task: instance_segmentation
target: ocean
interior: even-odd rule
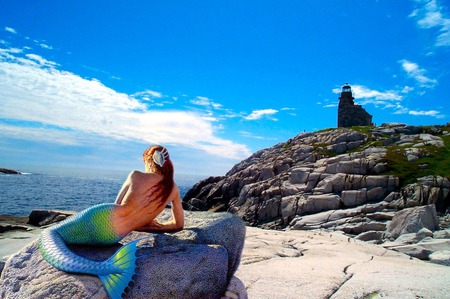
[[[20,175],[14,175],[0,174],[0,215],[21,216],[28,216],[33,209],[46,209],[72,211],[80,211],[93,205],[101,203],[114,202],[119,191],[129,172],[113,171],[54,171],[47,173],[28,173]],[[204,176],[192,175],[175,174],[175,181],[179,187],[181,199],[195,183],[205,178]]]

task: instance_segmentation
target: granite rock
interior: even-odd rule
[[[228,211],[241,217],[248,225],[272,229],[287,229],[296,218],[329,211],[333,211],[383,203],[379,212],[388,213],[394,212],[410,207],[434,204],[439,215],[445,214],[450,207],[450,184],[447,177],[433,176],[420,178],[417,182],[402,187],[400,178],[386,172],[390,169],[388,157],[393,152],[386,146],[379,146],[385,139],[390,139],[388,143],[403,146],[395,150],[397,155],[413,160],[420,159],[440,147],[443,139],[435,134],[445,134],[439,126],[434,130],[397,123],[388,123],[367,130],[363,133],[347,128],[329,129],[314,133],[302,133],[287,141],[259,151],[234,166],[225,176],[209,178],[199,183],[190,190],[183,199],[185,207],[194,210]],[[346,220],[352,222],[361,222],[358,228],[369,227],[365,222],[376,221],[385,226],[390,219],[369,219],[362,213]],[[324,228],[332,228],[348,231],[349,225],[329,221],[320,225]],[[312,227],[302,226],[308,229]]]
[[[426,228],[432,231],[438,229],[438,222],[436,214],[436,210],[434,205],[423,206],[410,208],[407,208],[398,212],[389,223],[386,229],[385,236],[387,238],[396,238],[402,234],[409,233],[414,233],[419,232],[422,228]]]

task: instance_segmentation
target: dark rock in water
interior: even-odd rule
[[[51,210],[33,210],[30,214],[28,224],[30,224],[36,226],[43,226],[47,225],[64,220],[69,216],[74,214],[76,212],[70,212]]]
[[[121,242],[126,243],[139,238],[147,238],[139,243],[138,256],[146,256],[138,260],[139,267],[135,281],[128,292],[125,298],[221,298],[224,294],[229,283],[240,263],[244,242],[246,229],[242,220],[238,217],[228,213],[186,212],[185,230],[174,234],[155,234],[132,232]],[[91,298],[104,299],[108,298],[100,280],[96,276],[66,273],[51,267],[42,257],[35,241],[10,258],[6,263],[0,282],[0,298],[52,298],[57,294],[58,298]],[[97,261],[104,260],[110,257],[120,245],[104,247],[76,246],[69,247],[78,255]],[[163,212],[161,221],[167,220],[170,216],[170,209]]]
[[[2,168],[0,168],[0,173],[9,174],[22,174],[21,172],[14,170]]]

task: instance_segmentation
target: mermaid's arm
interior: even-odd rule
[[[184,213],[181,202],[178,189],[175,184],[174,190],[171,197],[170,196],[169,202],[171,202],[172,220],[167,222],[161,223],[155,220],[137,229],[137,231],[156,232],[157,233],[168,232],[172,233],[173,232],[181,231],[184,227]]]

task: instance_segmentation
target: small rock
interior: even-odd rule
[[[381,241],[383,233],[384,232],[378,231],[366,231],[356,236],[355,239],[363,241]]]
[[[423,228],[418,231],[417,235],[420,239],[424,239],[426,237],[433,237],[433,232],[430,230],[426,228]]]
[[[450,229],[446,229],[448,230],[441,230],[434,232],[433,237],[433,238],[438,239],[450,239]]]
[[[407,233],[401,235],[394,241],[395,243],[404,244],[414,244],[420,241],[416,233]]]
[[[430,262],[447,266],[450,266],[450,251],[436,251],[429,255]]]

